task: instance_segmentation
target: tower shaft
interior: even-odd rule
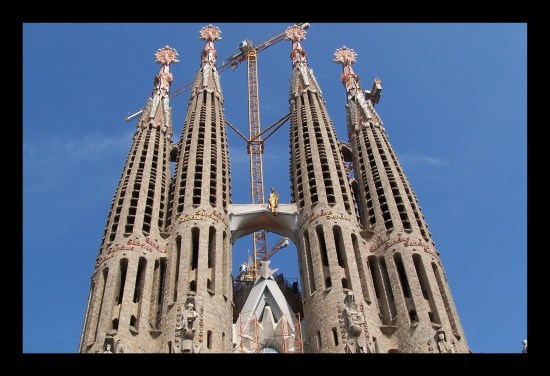
[[[145,352],[155,350],[150,346],[149,321],[154,321],[157,313],[150,309],[155,298],[150,298],[154,293],[151,288],[155,270],[166,261],[166,244],[163,236],[164,232],[169,180],[169,159],[172,130],[171,110],[168,93],[172,77],[169,69],[170,63],[177,63],[177,52],[168,46],[156,52],[157,62],[161,64],[160,72],[155,78],[155,86],[138,123],[131,148],[119,184],[112,202],[94,273],[84,327],[79,348],[80,352],[103,352],[108,347],[115,351]]]
[[[351,67],[356,57],[354,50],[343,47],[335,52],[335,61],[343,65],[342,79],[347,93],[347,105],[348,133],[352,149],[355,175],[358,182],[361,219],[369,245],[367,256],[376,294],[383,329],[392,339],[390,350],[401,352],[469,352],[466,342],[447,284],[442,265],[414,193],[394,152],[380,118],[374,107],[379,100],[382,88],[381,81],[376,79],[370,91],[364,91],[359,84],[359,79]]]
[[[291,56],[293,62],[290,97],[291,129],[290,133],[292,196],[297,204],[300,218],[298,251],[303,292],[302,296],[309,348],[309,352],[373,352],[375,348],[374,338],[378,336],[369,285],[360,282],[367,269],[361,254],[362,243],[359,224],[354,209],[353,196],[333,126],[328,116],[322,94],[311,69],[307,65],[305,52],[299,43],[305,34],[303,30],[291,27],[287,29],[288,38],[293,41]]]
[[[230,180],[226,132],[223,110],[223,97],[215,64],[216,54],[213,42],[219,38],[220,30],[210,25],[201,29],[201,36],[206,42],[201,57],[201,65],[193,87],[177,153],[170,231],[168,276],[164,298],[167,304],[163,312],[163,342],[168,352],[222,352],[231,350],[232,300],[231,255],[228,213]],[[196,316],[192,323],[185,318],[190,303]]]

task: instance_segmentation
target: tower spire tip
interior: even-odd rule
[[[356,52],[352,49],[347,47],[348,46],[341,46],[343,47],[337,49],[334,54],[334,57],[333,62],[345,66],[354,64],[357,60],[357,56]]]
[[[159,48],[155,54],[155,63],[163,65],[167,65],[179,63],[179,58],[178,60],[179,55],[176,49],[171,47],[167,45],[168,46],[162,47],[164,48]]]

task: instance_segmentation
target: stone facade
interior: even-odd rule
[[[83,353],[126,352],[205,353],[232,352],[233,343],[238,345],[233,328],[232,245],[238,237],[262,227],[292,238],[298,249],[304,320],[305,352],[335,353],[440,352],[448,353],[469,351],[440,260],[415,195],[391,146],[381,120],[374,107],[379,100],[382,88],[381,81],[376,79],[370,92],[363,90],[351,66],[355,61],[355,52],[345,47],[336,51],[334,60],[343,65],[342,79],[347,93],[347,120],[349,143],[339,142],[326,108],[321,89],[308,65],[305,51],[300,44],[306,32],[298,26],[288,28],[285,35],[291,42],[292,74],[290,88],[290,176],[292,204],[280,204],[280,215],[274,216],[267,207],[244,209],[230,202],[230,172],[222,94],[216,64],[214,41],[220,39],[220,30],[210,24],[199,31],[206,44],[201,54],[201,64],[191,91],[186,119],[178,143],[171,144],[172,126],[169,89],[172,78],[169,65],[177,62],[177,52],[169,47],[157,50],[156,57],[161,68],[137,126],[134,140],[112,203],[93,276],[79,349]],[[176,162],[174,176],[170,176],[170,161]]]

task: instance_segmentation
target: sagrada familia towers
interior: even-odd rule
[[[348,142],[339,141],[325,105],[321,88],[308,64],[304,47],[305,31],[299,26],[288,27],[285,38],[292,42],[291,55],[292,66],[289,98],[290,116],[290,164],[291,204],[279,204],[277,217],[271,208],[231,203],[229,160],[221,85],[216,65],[215,41],[220,39],[220,30],[210,24],[199,31],[205,43],[200,64],[189,98],[187,114],[179,140],[173,144],[172,109],[168,98],[172,76],[169,66],[178,62],[178,52],[167,46],[155,52],[156,61],[161,67],[133,137],[133,143],[112,202],[93,276],[79,349],[81,353],[128,352],[201,353],[237,352],[243,348],[242,318],[234,320],[232,245],[238,237],[263,229],[286,235],[297,245],[303,314],[300,331],[284,330],[285,318],[292,312],[276,285],[268,262],[264,262],[245,307],[259,310],[260,335],[279,337],[280,348],[313,353],[468,353],[469,349],[448,286],[445,273],[415,195],[396,156],[375,105],[379,102],[383,84],[376,78],[371,90],[364,90],[352,66],[356,61],[356,53],[346,46],[336,50],[333,61],[343,66],[342,80],[346,95]],[[301,346],[285,346],[285,336],[300,336]],[[170,162],[175,162],[175,173],[170,173]]]

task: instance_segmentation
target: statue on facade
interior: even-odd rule
[[[525,339],[526,340],[522,340],[522,343],[523,347],[522,352],[523,354],[527,354],[528,353],[527,346],[527,340]]]
[[[363,333],[363,328],[365,324],[365,317],[363,312],[359,310],[356,302],[354,293],[351,291],[346,292],[344,314],[346,325],[347,338],[348,340],[346,344],[346,352],[365,353],[367,352],[367,347]]]
[[[190,302],[189,302],[186,309],[183,313],[183,330],[184,332],[189,330],[193,332],[196,330],[196,319],[198,315],[196,311],[194,309],[194,304]]]
[[[188,301],[186,308],[182,313],[179,308],[178,310],[181,314],[178,315],[176,323],[176,347],[179,344],[180,349],[182,353],[188,353],[195,352],[193,342],[195,338],[196,328],[197,330],[198,314],[194,308],[194,304],[190,301]]]
[[[451,352],[449,346],[448,346],[445,338],[445,334],[442,332],[440,332],[437,337],[437,345],[439,353],[447,353]]]
[[[112,353],[111,348],[111,344],[107,344],[106,347],[105,351],[102,353],[107,353],[111,354]]]
[[[273,215],[277,215],[277,213],[279,198],[278,194],[276,193],[274,187],[272,187],[271,190],[268,201],[268,209],[271,209],[271,211]]]

